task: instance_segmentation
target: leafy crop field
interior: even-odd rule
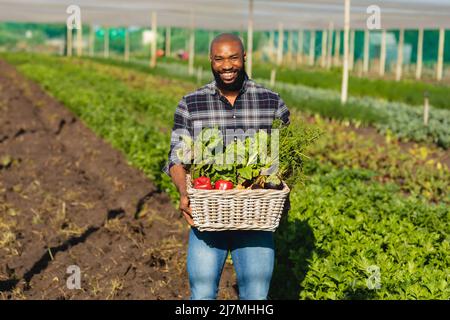
[[[270,294],[270,298],[310,299],[450,299],[450,188],[449,152],[433,144],[402,143],[390,127],[383,135],[348,121],[333,120],[301,111],[292,100],[285,99],[292,112],[292,126],[304,126],[320,130],[322,134],[318,141],[308,149],[305,164],[306,179],[298,183],[291,192],[291,209],[276,232],[277,260]],[[20,72],[38,83],[48,92],[71,110],[99,135],[123,153],[131,164],[141,170],[176,203],[177,195],[169,179],[161,171],[167,157],[173,113],[180,98],[197,87],[192,80],[161,75],[161,70],[153,74],[148,69],[101,63],[95,61],[22,54],[1,54],[3,58],[15,65]],[[373,279],[373,270],[379,270],[375,288],[368,285]]]
[[[356,125],[362,124],[375,126],[379,132],[396,136],[404,141],[408,141],[432,143],[445,149],[450,148],[450,110],[430,107],[428,126],[423,125],[423,107],[406,103],[399,99],[391,102],[384,96],[380,98],[368,96],[350,96],[349,100],[345,105],[341,105],[339,92],[326,87],[314,88],[310,86],[285,82],[277,82],[273,89],[282,94],[283,98],[290,106],[311,114],[319,114],[327,118],[350,121]],[[204,81],[211,78],[211,72],[206,69],[198,70],[194,76],[188,76],[187,66],[172,61],[171,63],[160,63],[157,69],[151,71],[156,74],[193,82],[199,85],[199,79]],[[114,60],[95,59],[95,61],[111,65],[122,66],[133,69],[148,72],[146,64],[141,62],[126,64],[120,61]],[[446,89],[441,92],[445,101],[450,101],[450,91]],[[259,82],[270,88],[270,82],[265,78],[255,78]],[[419,90],[411,86],[410,91]],[[395,87],[396,83],[391,85]]]
[[[368,97],[381,98],[393,102],[402,102],[409,105],[423,105],[425,91],[429,94],[430,104],[437,108],[444,109],[450,109],[449,94],[449,88],[448,84],[440,83],[429,83],[406,80],[399,81],[382,79],[371,79],[350,75],[349,82],[349,95],[359,97]],[[314,88],[328,89],[336,92],[340,92],[342,77],[341,68],[336,68],[326,70],[304,66],[296,69],[291,67],[282,66],[282,67],[271,66],[270,64],[258,64],[253,67],[253,78],[270,79],[271,69],[277,68],[276,78],[279,82],[291,84],[298,84]],[[205,71],[210,69],[208,58],[204,56],[200,56],[196,58],[196,65],[202,66]],[[174,62],[174,59],[166,59],[170,62]]]

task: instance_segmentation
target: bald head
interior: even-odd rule
[[[233,34],[229,33],[224,33],[215,37],[212,41],[210,47],[210,55],[212,54],[214,47],[220,44],[227,43],[234,43],[238,44],[241,50],[241,54],[245,53],[244,52],[244,46],[240,38],[237,36]]]

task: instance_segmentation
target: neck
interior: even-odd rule
[[[219,88],[220,93],[225,96],[237,96],[239,94],[239,90],[233,91],[226,90],[221,88]]]

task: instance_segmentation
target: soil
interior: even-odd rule
[[[189,299],[189,286],[186,268],[186,256],[189,227],[164,193],[160,193],[142,172],[130,166],[123,155],[97,136],[65,107],[49,96],[37,85],[18,74],[13,67],[0,60],[0,299]],[[222,276],[218,299],[237,299],[236,279],[232,265],[227,262]],[[67,282],[73,278],[69,266],[79,266],[81,277],[81,289],[68,289]],[[134,218],[138,212],[140,219]]]

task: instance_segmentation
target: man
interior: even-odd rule
[[[178,162],[174,152],[179,140],[175,131],[182,129],[192,135],[199,123],[203,127],[219,127],[226,142],[245,138],[245,131],[263,129],[269,131],[274,119],[279,118],[285,123],[289,124],[289,112],[279,95],[257,84],[248,77],[245,71],[246,54],[241,39],[233,34],[221,34],[212,41],[210,49],[210,60],[214,80],[196,91],[183,97],[175,111],[169,162],[165,170],[171,177],[180,194],[180,210],[187,222],[191,226],[187,262],[191,294],[191,299],[216,299],[222,269],[230,250],[237,277],[240,299],[267,299],[274,263],[274,254],[273,233],[264,231],[239,231],[199,232],[194,226],[186,188],[186,172],[184,166]]]

